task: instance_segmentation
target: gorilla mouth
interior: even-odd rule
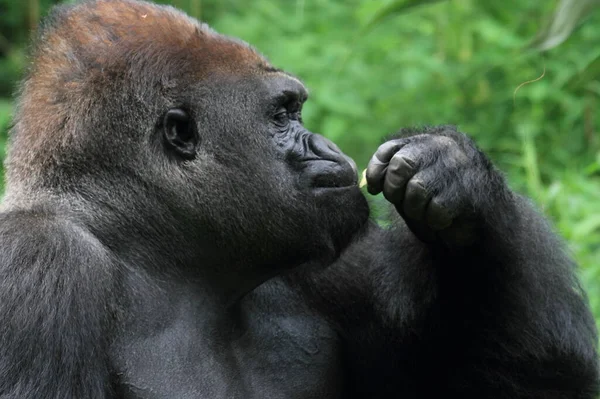
[[[333,142],[318,134],[305,134],[301,136],[302,147],[296,152],[302,154],[300,157],[300,163],[301,179],[304,187],[317,188],[321,189],[330,188],[346,188],[358,185],[358,177],[357,168],[355,162],[341,151]]]
[[[323,189],[345,188],[357,186],[358,182],[358,178],[356,166],[353,160],[349,159],[340,162],[328,160],[312,160],[306,167],[304,171],[309,181],[308,186],[312,188]]]

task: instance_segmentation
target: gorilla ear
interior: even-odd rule
[[[180,108],[169,109],[165,115],[163,121],[163,128],[164,140],[166,147],[180,157],[187,160],[195,158],[196,152],[199,142],[198,133],[196,127],[195,122],[188,112]]]

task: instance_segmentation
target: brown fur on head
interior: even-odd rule
[[[59,7],[45,20],[33,49],[31,66],[22,86],[15,119],[15,125],[11,132],[12,147],[7,162],[7,182],[9,192],[14,185],[41,184],[55,165],[77,164],[77,155],[88,158],[93,155],[88,148],[83,150],[98,126],[98,112],[111,112],[110,105],[126,95],[131,101],[118,101],[122,107],[145,106],[149,104],[135,104],[136,93],[130,90],[155,90],[159,94],[162,90],[217,76],[256,73],[273,70],[261,56],[245,43],[219,35],[211,29],[171,7],[133,0],[95,0]]]

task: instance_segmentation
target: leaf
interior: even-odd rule
[[[356,37],[353,41],[354,44],[350,45],[346,54],[340,62],[336,74],[340,74],[343,69],[347,64],[349,60],[354,54],[355,49],[359,39],[367,33],[383,20],[393,15],[396,15],[410,10],[417,7],[440,2],[448,0],[399,0],[386,5],[379,9],[371,19],[367,21],[363,28],[358,31]]]
[[[589,216],[582,222],[575,224],[574,229],[573,227],[572,233],[573,237],[577,240],[582,240],[586,237],[598,230],[600,230],[600,214],[596,214]]]
[[[600,0],[560,0],[560,1],[553,15],[548,22],[546,28],[539,33],[529,46],[539,51],[545,51],[556,47],[565,41],[570,35],[590,13],[594,9],[600,6]]]
[[[0,99],[0,135],[8,125],[11,119],[12,115],[13,107],[12,109],[12,104],[8,101]]]
[[[579,90],[583,88],[590,82],[594,81],[600,77],[600,55],[599,55],[593,59],[585,66],[583,70],[579,71],[572,77],[566,82],[564,87],[565,91],[577,92]]]
[[[446,0],[401,0],[399,1],[395,1],[383,7],[367,22],[362,30],[363,34],[369,31],[376,25],[383,20],[393,15],[397,15],[410,10],[416,7],[423,6],[429,4],[437,3]]]

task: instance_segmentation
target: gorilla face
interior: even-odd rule
[[[80,216],[95,235],[116,252],[131,252],[141,241],[135,237],[170,237],[151,243],[162,256],[177,256],[183,264],[212,265],[226,270],[258,267],[270,271],[317,259],[329,262],[339,254],[369,217],[366,201],[356,185],[357,177],[355,164],[326,139],[303,128],[301,112],[308,93],[299,80],[275,68],[246,43],[220,35],[175,9],[145,2],[100,0],[56,9],[35,50],[33,65],[24,89],[13,136],[13,147],[8,164],[9,190],[6,201],[42,189],[73,193],[73,200],[86,202],[74,208],[88,210]],[[130,256],[141,257],[140,251]]]
[[[303,127],[301,114],[303,105],[307,98],[307,92],[303,85],[292,77],[284,74],[279,74],[272,78],[270,90],[274,96],[270,107],[271,111],[272,136],[277,149],[292,169],[297,175],[297,184],[299,189],[304,190],[308,189],[349,188],[357,185],[357,171],[354,161],[342,153],[337,146],[322,136],[312,133]]]
[[[357,185],[357,172],[354,162],[323,136],[310,132],[303,126],[301,112],[308,93],[300,81],[281,71],[253,72],[244,76],[211,81],[196,82],[186,97],[179,98],[190,110],[185,123],[181,124],[180,108],[167,111],[163,128],[163,142],[167,155],[182,162],[171,162],[170,167],[186,170],[190,181],[180,184],[197,188],[196,198],[201,199],[196,213],[202,220],[199,225],[212,227],[213,234],[222,237],[217,247],[230,248],[228,254],[258,263],[282,266],[292,266],[311,260],[329,262],[336,258],[368,218],[368,206]],[[221,216],[207,220],[205,215],[214,215],[216,210]]]

